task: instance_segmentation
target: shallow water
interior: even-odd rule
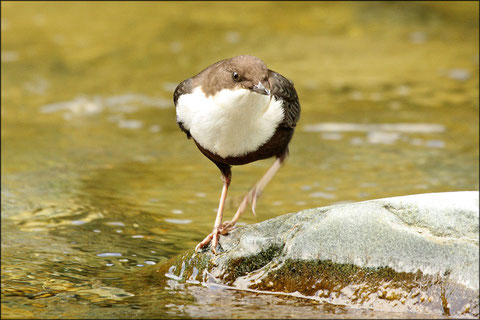
[[[478,3],[451,4],[447,2],[423,4],[281,2],[133,3],[2,3],[1,94],[2,287],[2,318],[63,318],[254,317],[387,317],[392,315],[366,310],[353,310],[297,298],[236,291],[199,285],[180,285],[170,280],[168,287],[134,285],[137,272],[192,248],[212,227],[221,185],[218,169],[202,155],[177,127],[171,95],[177,83],[219,59],[247,53],[261,57],[269,67],[294,80],[301,101],[302,115],[290,147],[291,157],[267,188],[258,205],[256,217],[247,212],[241,223],[254,223],[282,214],[317,206],[418,193],[479,189]],[[246,190],[268,169],[272,159],[234,168],[226,216],[231,217]]]

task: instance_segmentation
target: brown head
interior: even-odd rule
[[[263,61],[255,56],[246,55],[242,55],[220,61],[208,67],[194,77],[194,81],[202,85],[202,89],[207,96],[213,95],[223,89],[247,89],[260,94],[270,95],[270,86],[268,80],[268,69]]]

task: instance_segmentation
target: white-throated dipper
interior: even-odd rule
[[[248,55],[242,55],[214,63],[196,75],[181,82],[176,88],[173,96],[176,109],[176,121],[180,128],[188,137],[193,139],[200,151],[220,169],[222,175],[223,187],[213,231],[201,242],[196,246],[195,251],[211,243],[211,249],[215,254],[220,234],[227,234],[233,227],[250,202],[254,215],[257,198],[265,187],[281,166],[288,154],[288,146],[300,115],[300,106],[297,94],[292,81],[269,69],[261,59]],[[224,207],[228,188],[231,181],[231,166],[244,164],[276,156],[275,161],[267,172],[248,192],[231,221],[222,224]]]

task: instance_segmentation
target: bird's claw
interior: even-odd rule
[[[211,243],[211,249],[214,254],[216,254],[217,253],[216,248],[218,244],[218,241],[220,234],[219,230],[215,230],[211,233],[202,241],[195,247],[195,252],[198,252],[198,250],[206,246],[210,243]]]
[[[224,235],[228,234],[231,230],[235,229],[235,223],[234,223],[230,221],[229,222],[225,222],[216,229],[215,229],[203,240],[195,247],[195,252],[197,252],[202,248],[206,246],[210,243],[211,243],[211,249],[214,254],[218,253],[216,249],[217,247],[220,235]]]
[[[250,191],[248,194],[248,203],[249,201],[252,205],[251,207],[253,215],[256,216],[256,212],[255,210],[257,202],[257,200],[260,196],[261,194],[261,190],[256,186],[254,186]]]
[[[230,222],[224,222],[219,228],[219,232],[221,235],[225,235],[229,233],[231,231],[236,228],[234,222],[228,221]]]
[[[196,253],[202,248],[206,246],[211,243],[211,249],[214,254],[218,253],[217,252],[217,247],[220,235],[225,235],[236,228],[235,225],[239,215],[245,210],[247,206],[251,203],[252,207],[252,211],[254,215],[256,215],[255,208],[256,208],[257,200],[260,197],[262,190],[256,185],[252,187],[244,198],[233,220],[226,222],[222,223],[219,227],[214,229],[207,237],[196,246],[195,251]]]

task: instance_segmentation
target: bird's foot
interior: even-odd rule
[[[260,196],[262,192],[262,190],[257,186],[255,186],[252,191],[253,194],[251,196],[252,212],[256,217],[255,207],[256,209],[257,200]]]
[[[229,233],[231,231],[236,228],[235,226],[235,222],[231,221],[227,221],[229,222],[224,222],[219,228],[219,232],[221,235],[225,235]]]
[[[221,233],[219,229],[214,229],[208,236],[195,247],[195,252],[198,252],[198,250],[206,246],[210,243],[211,243],[211,249],[214,254],[216,254],[217,253],[216,248],[218,244],[218,240]]]
[[[257,200],[260,196],[262,192],[261,188],[260,188],[256,185],[254,185],[247,193],[244,198],[238,210],[239,212],[240,210],[240,214],[244,212],[249,203],[251,205],[252,212],[255,216],[256,214],[255,210],[256,208]]]
[[[227,221],[229,222],[225,222],[221,225],[215,230],[211,233],[202,241],[196,246],[195,251],[196,252],[210,243],[211,243],[211,249],[214,254],[218,253],[217,252],[216,250],[218,243],[218,242],[220,235],[225,235],[236,228],[235,226],[235,222],[231,221]]]

